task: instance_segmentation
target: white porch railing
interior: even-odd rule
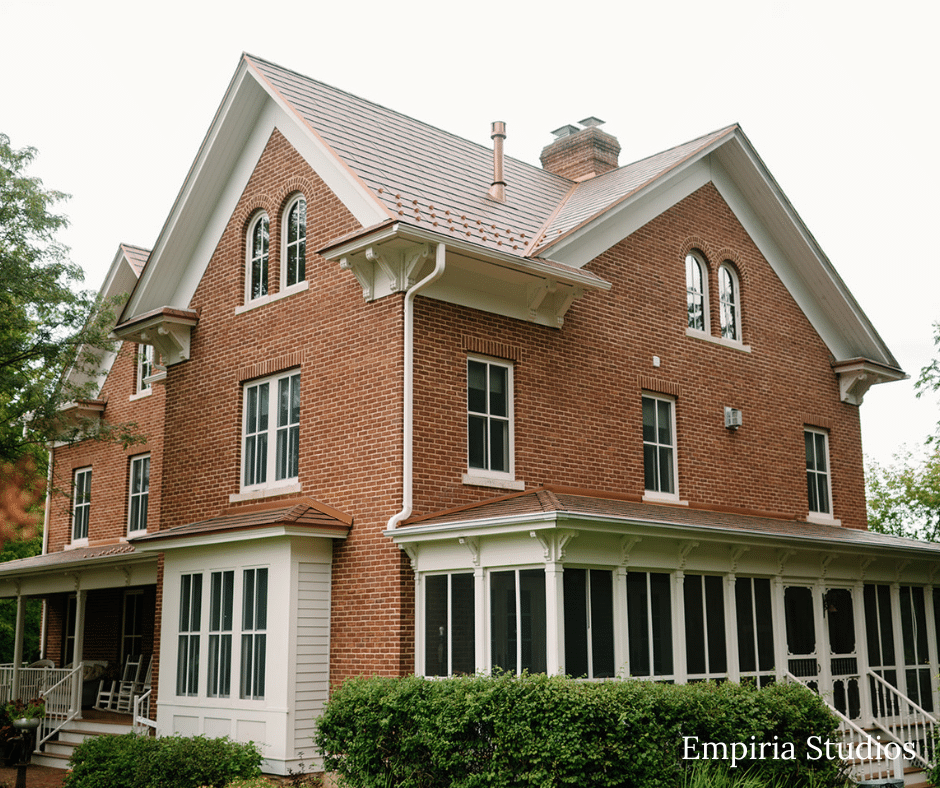
[[[40,751],[42,745],[58,732],[62,727],[79,714],[81,706],[81,686],[83,667],[81,663],[73,669],[58,669],[67,673],[58,682],[51,686],[42,693],[46,703],[46,716],[42,719],[40,727],[37,733],[36,752]]]
[[[853,778],[859,782],[865,780],[875,780],[888,777],[903,778],[903,758],[899,756],[891,760],[871,757],[865,758],[855,757],[849,765]],[[879,752],[878,743],[856,723],[823,698],[828,708],[839,720],[838,732],[843,741],[854,741],[860,744],[867,743],[869,747],[868,752]],[[803,684],[816,692],[815,687],[809,687],[808,682],[786,670],[785,676],[789,681]]]
[[[14,699],[13,680],[14,666],[10,664],[0,665],[0,704],[5,704],[15,699],[29,700],[44,695],[49,688],[57,684],[66,676],[73,671],[69,668],[33,668],[21,667],[18,672],[19,676],[19,688]]]
[[[871,681],[874,724],[893,741],[899,744],[913,745],[914,758],[921,767],[928,767],[934,762],[933,743],[938,720],[915,702],[901,693],[871,669],[867,674]]]
[[[156,724],[155,720],[151,719],[150,708],[151,694],[152,690],[148,689],[143,694],[134,697],[133,710],[133,724],[135,733],[143,735],[147,734],[150,729],[156,729]]]

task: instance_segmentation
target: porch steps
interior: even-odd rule
[[[112,719],[101,718],[105,715],[93,714],[92,718],[75,719],[65,725],[56,738],[47,742],[42,753],[33,753],[30,763],[54,768],[67,769],[69,759],[75,747],[89,737],[107,735],[119,735],[129,733],[133,731],[129,715],[109,715]]]
[[[928,781],[924,769],[919,765],[905,761],[903,772],[905,788],[935,788],[934,784]],[[875,763],[880,772],[874,776],[886,778],[892,776],[893,772],[891,763],[884,761]],[[869,735],[874,739],[884,741],[883,733],[880,729],[872,727],[865,729],[865,733]],[[855,743],[859,743],[859,736],[846,737]],[[846,761],[851,768],[860,762],[853,760]],[[868,770],[872,766],[867,766]],[[865,779],[875,779],[870,777]]]

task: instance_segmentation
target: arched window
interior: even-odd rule
[[[725,263],[719,267],[719,291],[721,336],[725,339],[741,341],[740,296],[737,274],[729,264]]]
[[[302,196],[298,196],[288,206],[285,212],[284,233],[284,264],[282,272],[282,288],[297,284],[305,279],[306,206],[306,201]]]
[[[269,225],[268,215],[262,213],[252,222],[248,236],[247,295],[248,302],[257,299],[268,294]]]
[[[686,271],[688,328],[703,332],[707,331],[707,320],[708,316],[706,292],[706,273],[703,261],[694,253],[688,253],[685,259]]]

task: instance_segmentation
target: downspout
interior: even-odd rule
[[[48,551],[48,545],[50,521],[54,457],[54,443],[50,441],[48,451],[48,462],[46,495],[43,528],[43,536],[42,555],[46,555]],[[40,627],[40,659],[46,659],[46,645],[47,601],[43,597]]]
[[[446,248],[442,242],[436,245],[436,257],[433,271],[406,291],[404,302],[404,382],[403,405],[402,492],[402,509],[390,518],[387,524],[387,529],[393,529],[412,514],[413,502],[413,401],[414,349],[413,343],[414,323],[414,298],[421,289],[437,280],[444,273]]]

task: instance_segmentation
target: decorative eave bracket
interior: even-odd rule
[[[119,339],[132,341],[153,346],[159,354],[163,366],[155,365],[154,373],[147,381],[160,382],[165,376],[165,368],[190,359],[191,329],[198,324],[198,314],[192,310],[183,310],[165,307],[117,326],[113,332]]]
[[[862,404],[863,398],[871,386],[882,383],[905,379],[908,377],[902,370],[880,364],[863,359],[854,359],[846,361],[833,363],[833,368],[839,377],[840,398],[842,402],[858,406]]]

